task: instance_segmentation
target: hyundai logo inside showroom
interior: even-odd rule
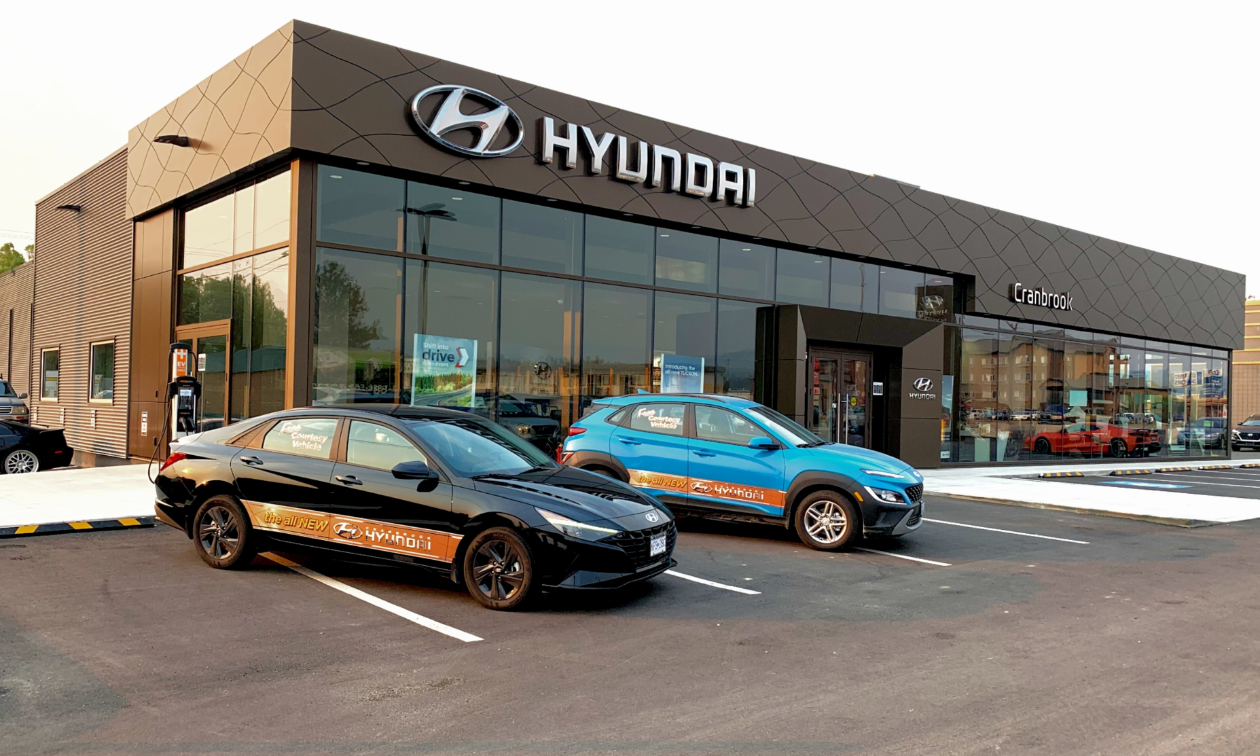
[[[232,63],[135,126],[122,147],[38,205],[37,234],[52,241],[73,229],[99,242],[88,246],[91,270],[131,269],[100,281],[84,311],[128,324],[113,337],[109,401],[68,415],[56,395],[94,365],[102,345],[34,328],[31,421],[60,423],[86,464],[153,456],[174,413],[182,433],[206,431],[293,407],[393,405],[458,410],[491,422],[555,460],[576,424],[610,398],[647,394],[712,394],[762,404],[825,441],[881,451],[918,468],[1140,456],[1205,459],[1229,454],[1222,435],[1190,431],[1227,420],[1231,353],[1242,344],[1242,275],[940,194],[878,175],[866,175],[672,124],[669,113],[642,115],[467,67],[302,22],[292,22],[250,51],[250,96]],[[168,401],[171,343],[187,345],[185,368],[198,387],[181,409]],[[87,295],[47,282],[32,287],[34,306]],[[58,211],[84,192],[118,212]],[[1068,428],[1081,443],[1058,443]]]

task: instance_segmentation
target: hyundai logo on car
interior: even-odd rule
[[[352,524],[347,522],[336,522],[333,527],[333,532],[340,537],[352,540],[360,538],[362,534],[359,528]]]
[[[422,132],[440,145],[454,152],[473,157],[494,157],[506,155],[516,150],[523,140],[524,131],[522,121],[508,105],[494,96],[480,90],[456,85],[439,85],[422,90],[411,100],[411,113]],[[447,134],[461,130],[473,130],[477,132],[477,141],[471,148],[446,139]],[[466,98],[492,108],[487,112],[470,115],[463,114],[461,106]],[[444,99],[430,119],[422,111],[422,103],[430,97],[444,94]],[[506,127],[513,133],[510,143],[498,148],[492,148]]]

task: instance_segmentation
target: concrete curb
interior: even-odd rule
[[[1027,508],[1040,509],[1141,521],[1164,525],[1187,528],[1196,528],[1227,524],[1211,521],[1163,517],[1120,512],[1014,500],[979,496],[947,493],[939,493],[927,490],[924,495],[929,495]]]
[[[141,517],[86,521],[78,521],[4,527],[0,528],[0,538],[5,538],[63,533],[136,528],[151,528],[154,524],[154,519],[151,515]]]

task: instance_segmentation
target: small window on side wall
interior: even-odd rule
[[[59,349],[47,349],[42,351],[41,358],[41,369],[42,373],[41,388],[41,399],[54,401],[58,399],[59,395]]]
[[[97,402],[113,402],[114,393],[115,341],[92,343],[90,350],[90,371],[89,400]]]

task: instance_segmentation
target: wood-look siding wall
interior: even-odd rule
[[[31,392],[30,370],[31,306],[33,299],[33,286],[34,266],[28,263],[0,276],[0,375],[9,381],[14,390],[19,393]]]
[[[37,204],[34,285],[34,334],[31,351],[33,423],[63,428],[80,464],[97,464],[96,456],[126,458],[131,340],[133,224],[126,212],[126,188],[127,152],[122,148]],[[89,401],[90,343],[112,340],[115,345],[113,398],[109,401]],[[60,390],[56,402],[40,399],[40,360],[43,349],[60,348]],[[58,209],[71,204],[82,209]]]

